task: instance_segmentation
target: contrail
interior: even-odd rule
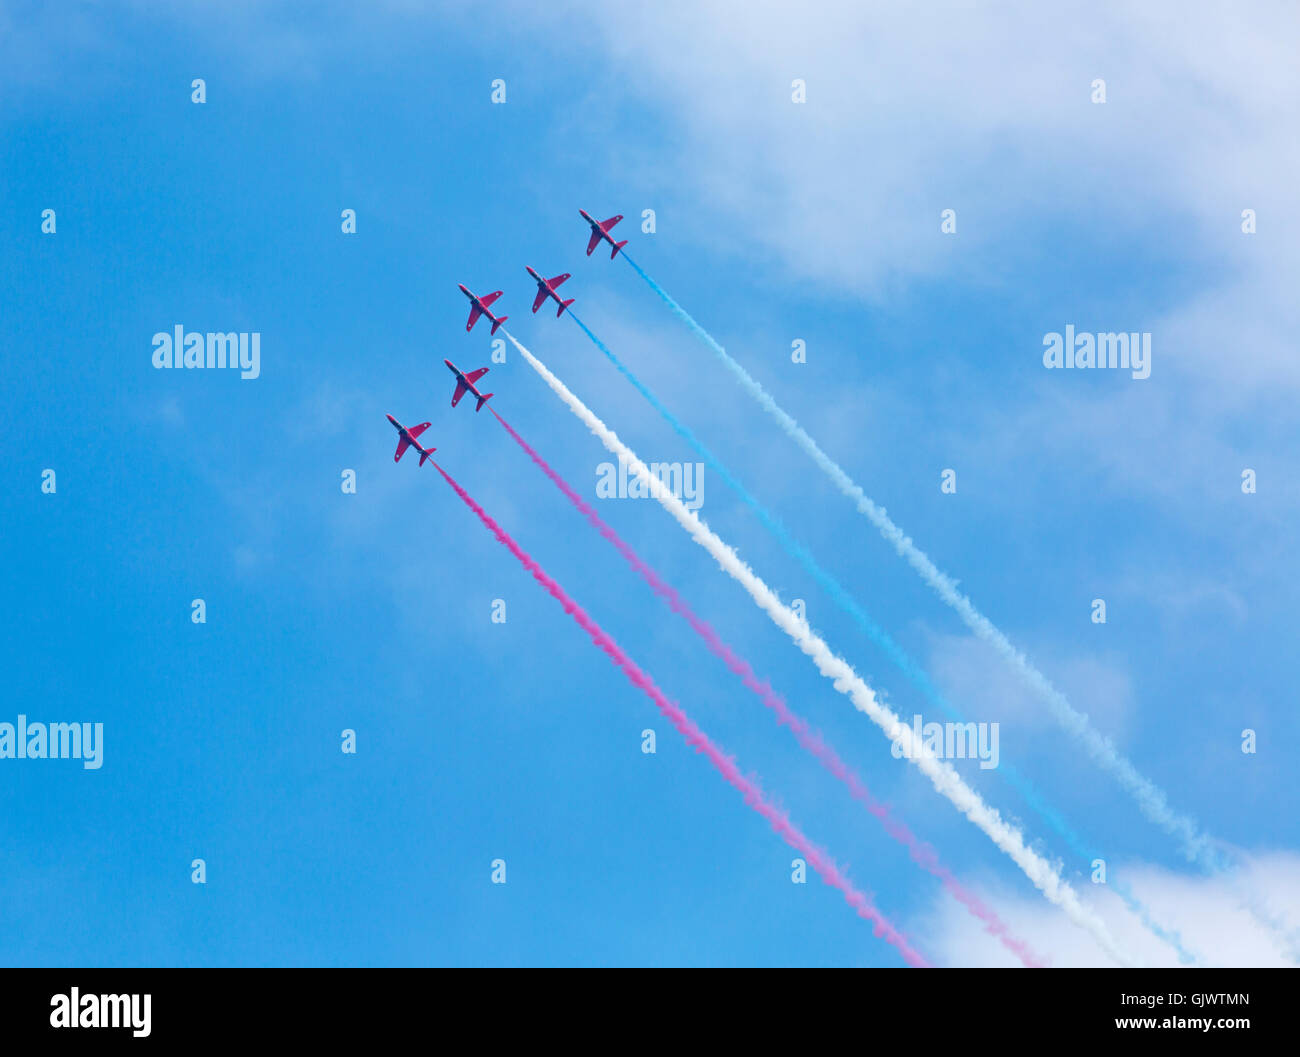
[[[570,308],[569,315],[591,341],[673,429],[756,515],[790,557],[794,558],[908,678],[928,700],[958,722],[968,721],[961,711],[939,691],[923,668],[881,627],[877,625],[857,601],[788,530],[779,518],[762,505],[690,429],[686,427]],[[998,768],[1006,780],[1044,821],[1061,836],[1073,853],[1090,863],[1101,857],[1078,836],[1059,813],[1049,806],[1035,786],[1008,763]],[[1126,883],[1116,878],[1108,884],[1152,933],[1172,946],[1184,964],[1196,961],[1183,945],[1179,934],[1160,926]]]
[[[597,531],[608,541],[672,611],[683,617],[710,650],[770,710],[781,725],[789,727],[799,744],[845,785],[856,800],[883,825],[887,833],[905,847],[913,861],[937,878],[954,898],[985,925],[987,931],[1032,969],[1046,965],[1024,942],[1013,936],[994,910],[968,889],[939,861],[936,851],[916,837],[904,823],[892,817],[887,806],[876,800],[862,780],[803,718],[794,713],[766,681],[761,681],[747,661],[735,653],[710,624],[694,612],[678,592],[599,516],[593,507],[582,498],[498,412],[489,408],[508,434]]]
[[[1089,931],[1106,952],[1122,964],[1132,964],[1115,943],[1104,923],[1080,902],[1075,892],[1043,858],[1029,848],[1018,830],[1008,824],[965,783],[951,766],[939,760],[890,709],[886,708],[846,661],[839,657],[737,557],[736,553],[684,506],[614,433],[503,327],[503,333],[556,394],[611,453],[626,461],[643,485],[678,522],[742,586],[777,625],[813,660],[819,671],[905,750],[905,756],[929,778],[933,785],[1013,859],[1035,886],[1052,902],[1061,907],[1074,922]]]
[[[615,641],[484,510],[439,464],[429,460],[461,499],[532,576],[560,603],[562,607],[636,687],[649,697],[664,716],[697,752],[703,753],[731,785],[744,796],[745,802],[766,819],[775,831],[806,860],[826,883],[838,889],[858,914],[872,924],[874,933],[894,946],[910,966],[928,968],[929,963],[847,878],[826,852],[811,843],[784,813],[770,803],[756,782],[742,773],[733,759],[707,737],[677,704],[667,698],[649,676],[634,663]]]
[[[974,633],[989,643],[1049,705],[1058,723],[1083,743],[1095,761],[1112,773],[1136,801],[1145,815],[1180,842],[1185,857],[1215,873],[1224,867],[1209,839],[1190,816],[1173,811],[1164,792],[1138,772],[1109,739],[1094,728],[1086,715],[1077,711],[1040,671],[957,589],[956,582],[940,570],[865,493],[776,402],[715,339],[624,251],[623,257],[664,302],[713,351],[763,409],[773,416],[786,434],[813,459],[817,465],[875,526],[941,599],[953,608]]]
[[[1218,854],[1213,838],[1202,832],[1193,817],[1173,810],[1164,791],[1140,773],[1109,739],[1094,728],[1086,715],[1077,711],[1061,693],[956,586],[956,581],[941,571],[863,491],[704,328],[624,251],[622,256],[661,299],[714,352],[748,392],[874,525],[940,598],[956,611],[968,628],[989,644],[1048,705],[1055,719],[1083,744],[1094,761],[1112,774],[1146,817],[1175,839],[1184,857],[1207,874],[1220,874],[1230,878],[1243,906],[1264,926],[1274,932],[1291,960],[1300,960],[1300,932],[1293,930],[1243,885],[1238,874],[1238,864]],[[1179,948],[1181,958],[1186,954],[1174,935],[1157,928],[1134,898],[1131,904],[1152,930]],[[1132,898],[1125,886],[1113,886],[1128,901]]]

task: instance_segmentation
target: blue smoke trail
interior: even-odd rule
[[[1241,884],[1238,863],[1223,856],[1190,816],[1173,811],[1163,790],[1140,774],[1106,737],[1093,728],[1087,716],[1075,710],[1061,692],[957,589],[957,583],[939,569],[862,489],[852,480],[707,331],[624,251],[623,257],[660,298],[714,352],[737,380],[856,506],[943,601],[953,608],[972,631],[991,645],[1046,702],[1059,723],[1082,742],[1094,761],[1110,772],[1135,801],[1144,814],[1178,842],[1184,857],[1208,875],[1218,874],[1232,880],[1244,907],[1266,928],[1274,932],[1293,961],[1300,960],[1300,936]]]
[[[757,500],[712,453],[697,436],[674,415],[587,326],[570,308],[568,314],[592,342],[680,436],[758,517],[785,550],[854,621],[857,625],[893,662],[927,699],[956,721],[965,722],[965,717],[934,685],[927,674],[866,612],[832,575],[821,567],[809,551],[790,534],[781,521]],[[1062,838],[1074,853],[1090,863],[1101,856],[1089,850],[1059,814],[1046,803],[1031,782],[1008,764],[998,768],[1024,799]],[[1184,948],[1178,934],[1165,929],[1153,921],[1147,909],[1123,882],[1117,881],[1110,886],[1151,932],[1175,948],[1182,962],[1191,963],[1195,958]]]
[[[940,570],[865,493],[776,402],[677,301],[625,253],[623,257],[664,302],[715,353],[756,401],[777,420],[783,431],[798,444],[875,525],[941,598],[957,611],[969,628],[992,645],[1049,704],[1063,726],[1082,740],[1099,763],[1114,772],[1124,786],[1132,792],[1146,815],[1182,842],[1186,856],[1215,870],[1222,868],[1207,838],[1192,819],[1172,812],[1165,794],[1137,772],[1106,738],[1092,727],[1086,715],[1079,713],[1006,637],[957,590],[955,581]]]
[[[958,613],[969,628],[993,647],[1049,705],[1058,722],[1083,743],[1096,761],[1114,774],[1148,817],[1180,842],[1186,858],[1213,873],[1226,867],[1194,820],[1171,809],[1166,794],[1137,771],[1130,761],[1119,753],[1111,741],[1093,727],[1085,714],[1076,711],[1063,696],[956,587],[956,582],[942,572],[822,449],[685,309],[624,252],[625,260],[677,316],[712,349],[741,384],[839,488],[876,527],[933,590]]]

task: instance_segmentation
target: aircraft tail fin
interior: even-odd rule
[[[482,406],[495,394],[489,392],[478,399],[476,407],[476,412],[481,411]]]
[[[563,300],[557,311],[557,318],[559,318],[567,307],[574,303],[575,299]]]
[[[437,448],[429,448],[422,450],[419,461],[419,465],[423,466],[425,462]]]
[[[495,319],[492,324],[490,333],[494,335],[499,327],[506,321],[508,317],[503,315]]]
[[[626,246],[629,240],[622,240],[614,245],[611,254],[611,261],[615,258],[619,250]]]

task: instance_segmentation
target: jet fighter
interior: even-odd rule
[[[611,259],[612,261],[620,249],[627,244],[628,239],[616,243],[608,233],[623,217],[618,215],[602,222],[595,221],[585,210],[579,209],[580,214],[591,227],[591,234],[587,248],[587,255],[590,256],[602,239],[612,246]]]
[[[422,447],[417,439],[432,423],[426,422],[408,429],[396,420],[393,415],[387,413],[387,418],[398,432],[399,438],[394,458],[394,462],[399,462],[408,447],[414,447],[420,454],[419,466],[423,465],[436,449]]]
[[[485,367],[474,370],[466,374],[462,372],[448,359],[444,359],[444,363],[455,376],[457,380],[456,388],[450,406],[455,407],[467,391],[472,393],[477,399],[476,412],[480,411],[485,402],[492,397],[493,393],[483,394],[476,388],[474,383],[488,372],[489,368]]]
[[[548,297],[556,301],[558,305],[557,318],[561,316],[566,308],[573,303],[575,299],[562,300],[556,292],[556,288],[570,277],[570,273],[564,273],[550,279],[545,279],[529,266],[525,268],[538,285],[538,291],[531,310],[536,313]]]
[[[470,332],[481,315],[485,315],[491,322],[491,333],[495,334],[499,326],[505,322],[508,317],[504,316],[498,317],[494,316],[489,308],[503,293],[499,290],[481,298],[474,294],[462,284],[458,284],[459,289],[471,301],[471,308],[466,328]]]

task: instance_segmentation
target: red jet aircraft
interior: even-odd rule
[[[532,311],[536,313],[548,297],[554,299],[559,306],[557,310],[557,319],[561,316],[566,308],[573,303],[575,299],[562,300],[556,292],[556,288],[570,277],[570,273],[564,273],[550,279],[545,279],[530,267],[526,265],[526,270],[538,285],[538,291],[533,304]]]
[[[596,222],[585,210],[579,209],[580,214],[588,223],[592,230],[586,253],[589,257],[602,239],[612,245],[611,260],[615,257],[620,249],[627,244],[627,239],[616,243],[608,233],[623,217],[618,215],[602,222]]]
[[[409,428],[405,427],[396,420],[392,415],[388,413],[387,418],[399,433],[399,439],[394,459],[398,463],[409,446],[420,452],[419,465],[423,465],[436,449],[422,447],[417,439],[432,424],[428,422]]]
[[[471,301],[471,309],[467,324],[467,332],[472,330],[480,315],[486,315],[492,324],[490,333],[495,334],[499,326],[505,322],[508,316],[495,317],[488,308],[501,296],[502,291],[499,290],[481,298],[474,294],[462,284],[458,284],[460,290]]]
[[[477,399],[476,412],[480,411],[485,402],[492,397],[493,393],[483,394],[476,388],[474,383],[488,372],[489,368],[484,367],[472,371],[467,375],[461,372],[450,360],[444,359],[444,362],[457,378],[457,384],[450,406],[455,407],[467,391],[472,393]]]

